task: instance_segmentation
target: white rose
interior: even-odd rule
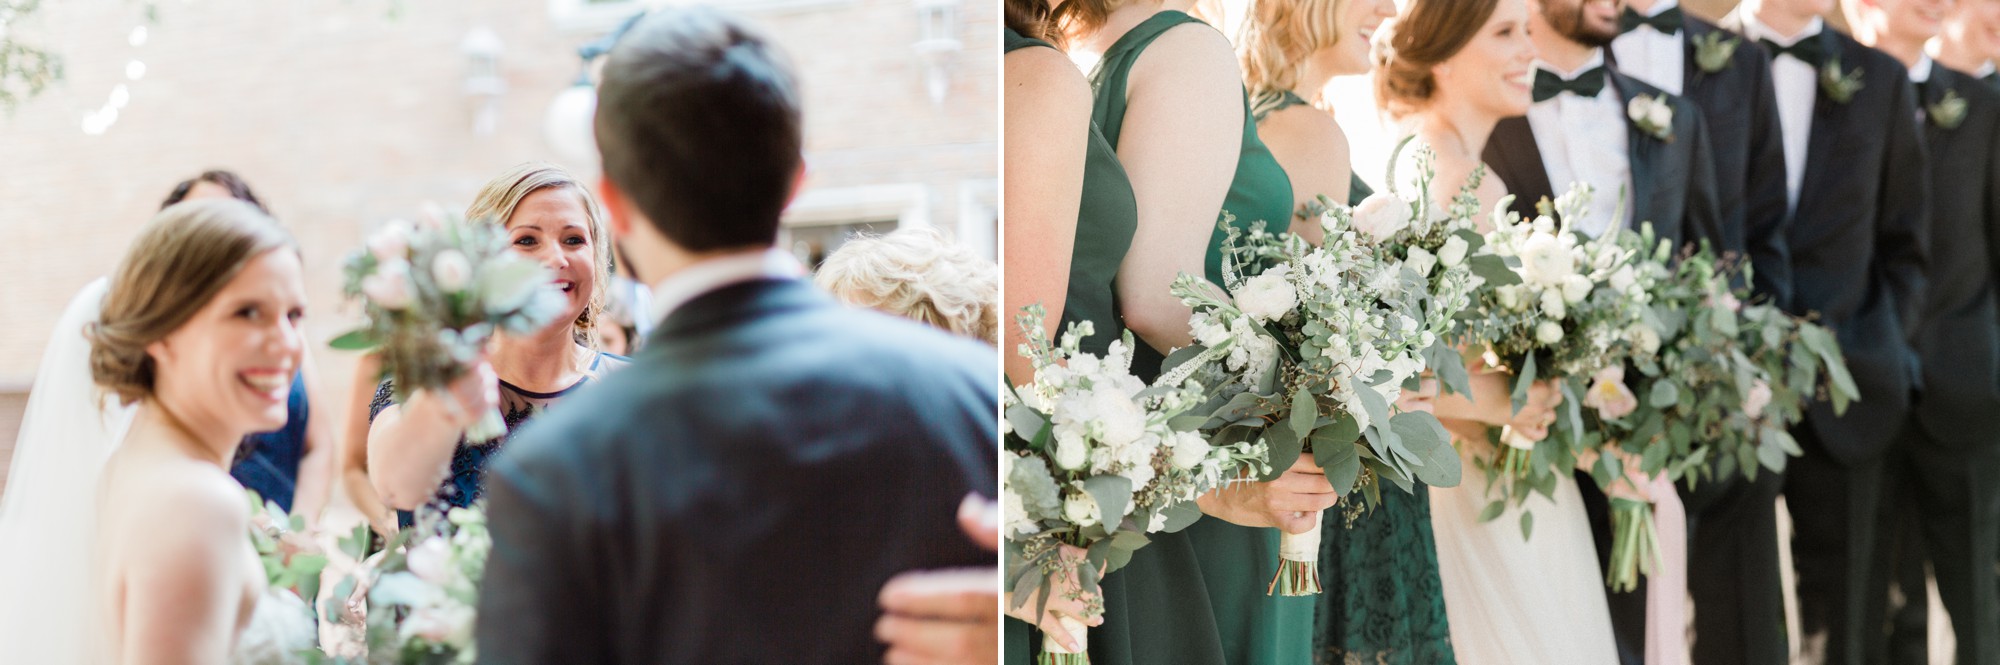
[[[1439,250],[1438,257],[1443,266],[1449,268],[1455,268],[1464,260],[1469,248],[1468,242],[1455,235],[1446,240],[1445,244]]]
[[[407,568],[420,579],[435,585],[444,586],[450,582],[450,550],[444,538],[433,536],[415,547],[409,549],[407,556]]]
[[[431,268],[432,276],[441,290],[450,293],[460,292],[470,283],[472,276],[472,267],[466,256],[457,250],[447,249],[438,253],[433,259]]]
[[[1538,233],[1526,239],[1521,249],[1522,277],[1530,283],[1545,287],[1559,287],[1565,278],[1574,273],[1574,263],[1572,255],[1555,235]]]
[[[1071,493],[1066,498],[1064,508],[1064,517],[1070,522],[1077,525],[1086,527],[1099,523],[1101,519],[1101,508],[1093,498],[1083,493]]]
[[[400,261],[379,264],[375,272],[362,280],[361,288],[365,296],[377,306],[391,310],[401,310],[409,306],[413,297],[408,271],[408,263]]]
[[[1541,311],[1549,318],[1559,320],[1566,316],[1566,305],[1561,290],[1552,290],[1542,291],[1540,302]]]
[[[1552,345],[1561,341],[1564,335],[1562,327],[1555,322],[1543,321],[1536,326],[1535,335],[1538,342],[1545,345]]]
[[[1746,396],[1742,407],[1746,415],[1754,419],[1760,417],[1764,409],[1768,406],[1772,399],[1772,391],[1767,382],[1762,379],[1756,379]]]
[[[1370,196],[1352,211],[1352,223],[1354,228],[1378,244],[1392,238],[1408,226],[1412,216],[1410,204],[1387,192],[1379,192]]]
[[[1439,260],[1438,257],[1419,247],[1410,247],[1409,255],[1404,264],[1417,272],[1420,276],[1428,277]]]
[[[408,257],[408,240],[413,228],[410,222],[403,220],[392,220],[367,238],[366,244],[372,254],[381,262],[406,261]]]
[[[1613,289],[1621,293],[1628,292],[1636,283],[1636,277],[1633,269],[1629,264],[1620,267],[1609,277],[1608,282]]]
[[[1654,355],[1659,349],[1662,341],[1657,331],[1651,326],[1642,322],[1633,324],[1627,331],[1627,336],[1632,342],[1636,349],[1645,355]]]
[[[1562,286],[1562,298],[1569,304],[1575,304],[1581,302],[1592,290],[1593,284],[1591,280],[1581,275],[1572,274],[1564,279]]]
[[[1282,265],[1249,279],[1237,297],[1238,307],[1248,316],[1259,321],[1271,321],[1282,317],[1298,305],[1298,294],[1286,277],[1290,267]]]
[[[1058,432],[1056,438],[1053,459],[1061,469],[1072,471],[1082,468],[1087,461],[1088,455],[1088,447],[1082,437],[1072,432]]]
[[[1509,310],[1519,310],[1522,305],[1522,295],[1520,289],[1514,286],[1503,286],[1496,288],[1496,294],[1502,306]]]
[[[1176,435],[1176,439],[1172,450],[1171,461],[1176,468],[1185,470],[1194,468],[1207,458],[1211,451],[1211,445],[1196,432],[1181,432]]]
[[[1538,234],[1553,234],[1556,227],[1554,219],[1546,215],[1539,215],[1531,222],[1531,228]],[[1571,195],[1566,194],[1558,198],[1556,203],[1559,207],[1563,201]]]
[[[1092,391],[1090,398],[1090,409],[1095,415],[1102,427],[1102,441],[1110,447],[1123,447],[1136,441],[1145,432],[1145,413],[1129,397],[1116,390],[1101,387]]]

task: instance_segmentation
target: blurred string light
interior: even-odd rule
[[[104,104],[98,108],[84,113],[81,123],[83,134],[94,136],[104,135],[117,120],[120,113],[131,101],[131,91],[129,83],[137,82],[145,76],[147,68],[142,60],[135,58],[127,62],[124,69],[125,79],[112,87]],[[143,47],[149,39],[149,29],[146,23],[157,22],[155,5],[148,4],[143,23],[135,26],[128,32],[126,41],[133,48]]]

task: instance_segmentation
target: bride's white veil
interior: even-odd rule
[[[84,326],[97,320],[109,280],[101,278],[86,286],[70,303],[52,335],[29,398],[0,503],[0,660],[24,663],[86,663],[107,633],[93,613],[97,603],[92,578],[98,480],[109,456],[129,428],[134,408],[119,406],[93,383],[89,362],[90,344],[83,336]]]

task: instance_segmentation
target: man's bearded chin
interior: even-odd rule
[[[1588,47],[1599,48],[1609,46],[1618,35],[1618,27],[1614,24],[1601,30],[1590,25],[1585,16],[1585,2],[1578,2],[1566,7],[1557,7],[1550,3],[1544,3],[1545,17],[1558,34],[1571,41]]]

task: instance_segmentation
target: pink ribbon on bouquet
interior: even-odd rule
[[[1686,665],[1688,652],[1686,643],[1687,607],[1686,580],[1687,558],[1687,524],[1685,511],[1671,480],[1664,473],[1653,477],[1649,490],[1653,503],[1656,542],[1660,555],[1659,563],[1647,577],[1647,592],[1645,665]]]

